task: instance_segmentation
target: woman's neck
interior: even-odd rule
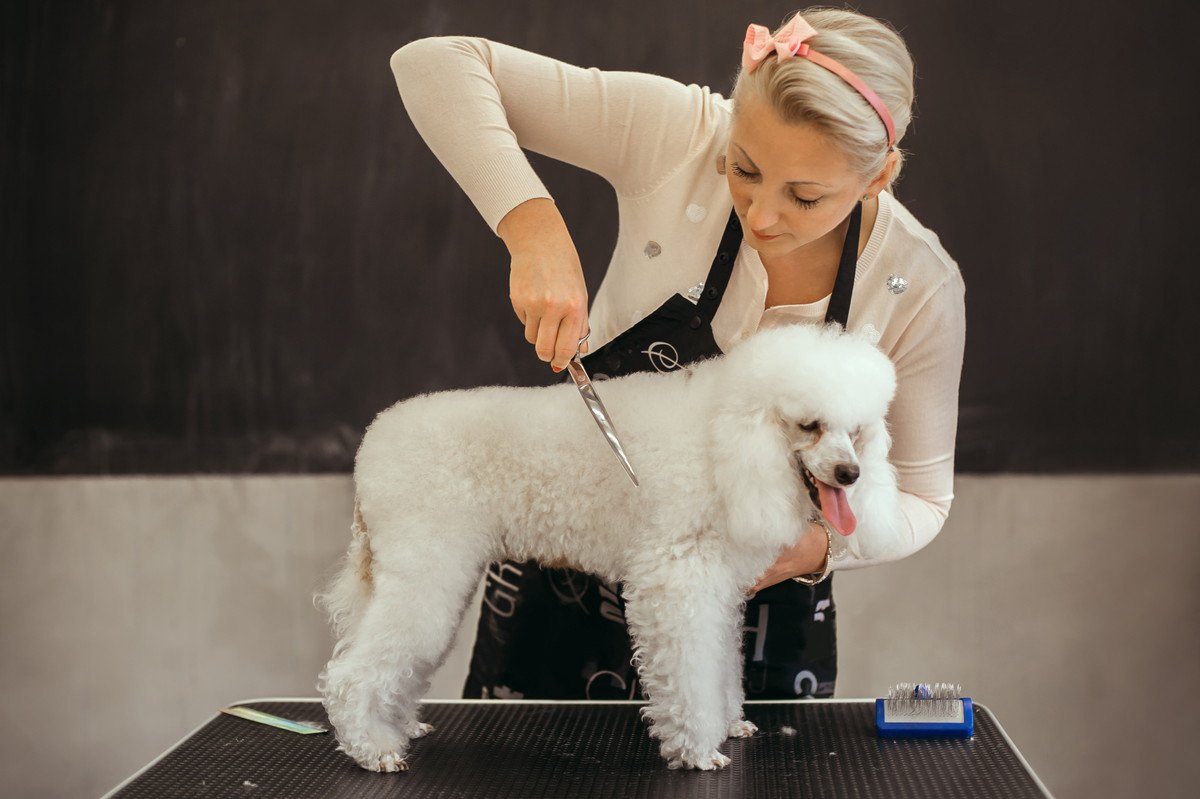
[[[797,251],[780,257],[760,258],[768,277],[768,284],[765,307],[769,308],[779,305],[805,304],[818,301],[831,293],[838,270],[849,222],[848,218],[823,238]],[[864,201],[857,256],[861,256],[870,237],[878,211],[878,199]]]

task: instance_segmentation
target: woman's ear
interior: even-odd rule
[[[877,197],[891,182],[894,175],[900,159],[899,152],[893,148],[885,159],[885,163],[880,173],[867,186],[863,196]]]
[[[803,527],[799,506],[799,480],[786,435],[776,415],[756,405],[748,405],[727,397],[718,409],[710,426],[710,450],[718,496],[724,505],[729,536],[737,543],[754,546],[780,546],[793,543]]]

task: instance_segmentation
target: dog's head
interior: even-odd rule
[[[858,522],[849,497],[854,494],[865,472],[889,469],[886,458],[890,442],[885,425],[886,410],[895,390],[895,371],[890,361],[870,343],[858,337],[794,326],[790,335],[777,336],[781,343],[805,346],[790,358],[775,352],[771,356],[786,358],[780,373],[774,411],[810,503],[838,532],[848,536],[854,532]]]
[[[746,502],[765,502],[763,492],[779,495],[783,479],[792,482],[791,503],[804,516],[819,511],[834,529],[846,536],[849,548],[859,552],[862,536],[852,536],[869,507],[871,516],[894,515],[894,509],[879,510],[881,498],[895,503],[895,474],[887,460],[890,442],[884,418],[896,387],[895,370],[889,358],[863,337],[809,325],[793,325],[760,331],[731,351],[729,376],[740,381],[721,402],[725,439],[740,425],[739,457],[735,462],[740,476],[726,470],[725,479],[740,481]]]

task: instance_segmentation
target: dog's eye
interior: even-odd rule
[[[812,432],[817,430],[819,426],[819,421],[813,421],[806,423],[798,423],[798,426],[803,430],[807,432]]]

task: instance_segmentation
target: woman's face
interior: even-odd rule
[[[736,212],[742,224],[745,241],[763,256],[784,257],[837,231],[864,193],[867,185],[851,169],[842,151],[812,125],[793,125],[785,123],[767,103],[752,95],[741,99],[733,123],[726,155],[725,171]]]

